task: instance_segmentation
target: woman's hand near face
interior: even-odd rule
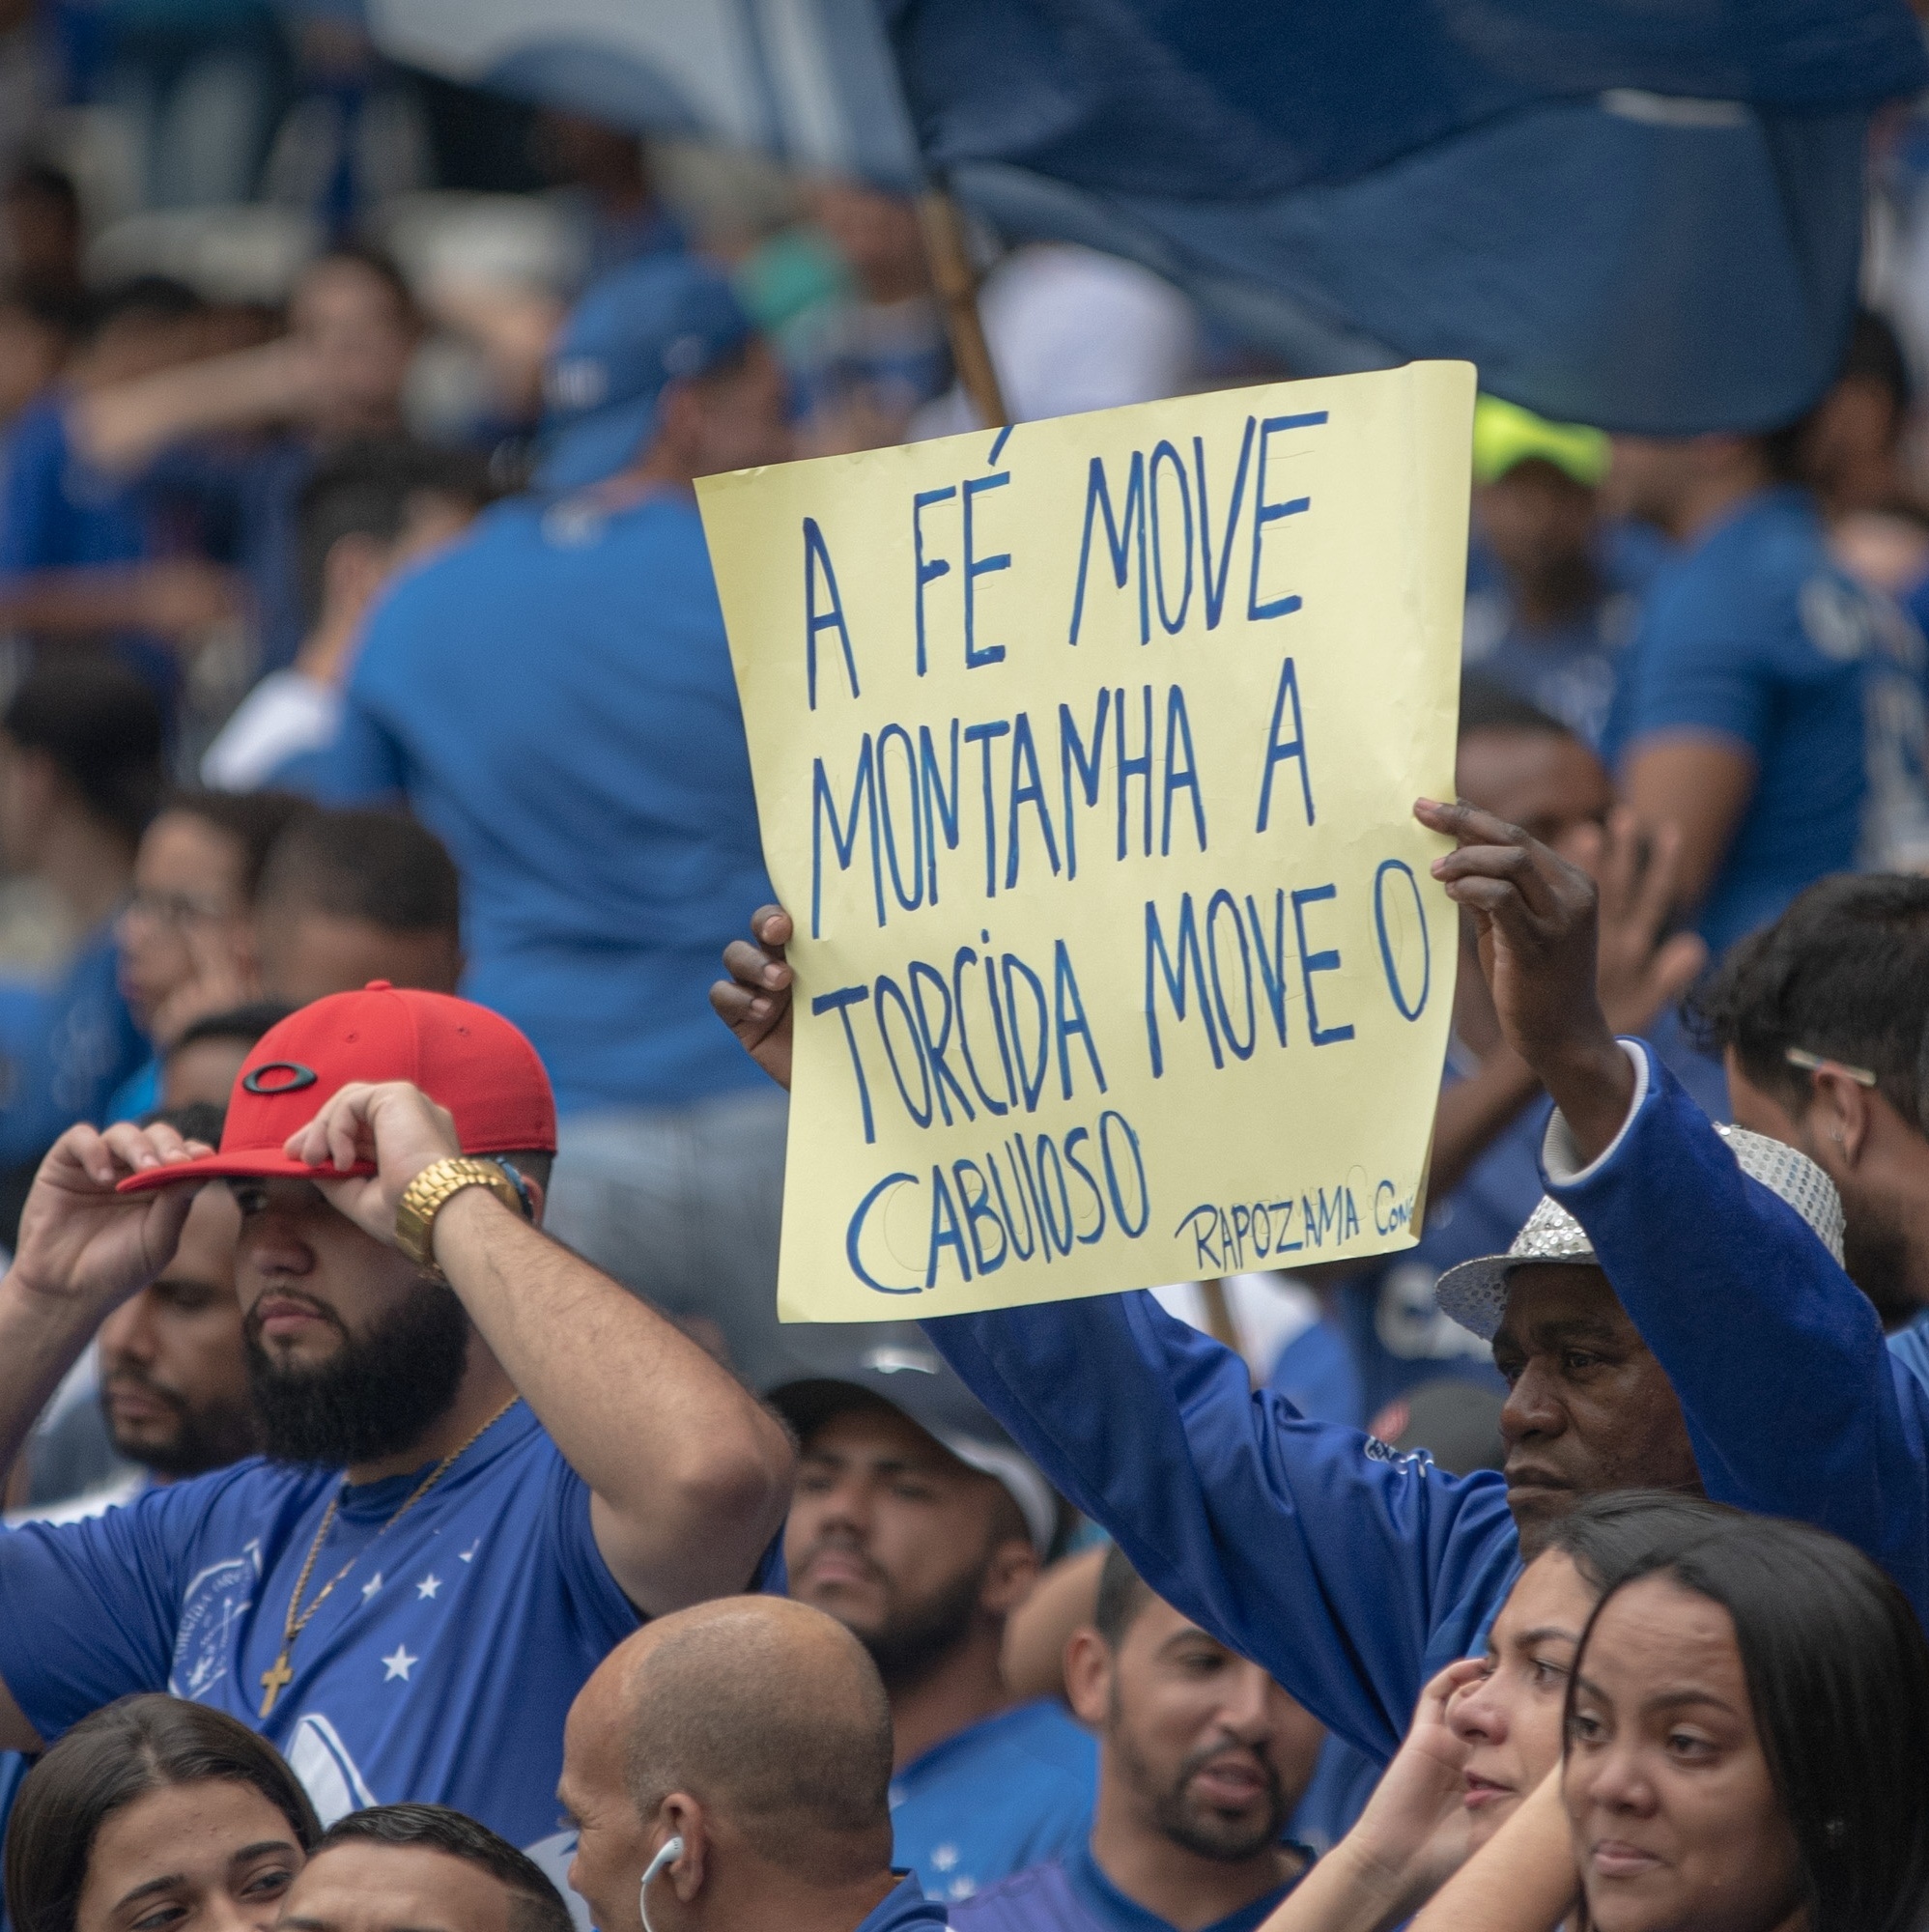
[[[1447,1724],[1447,1708],[1456,1691],[1481,1675],[1487,1666],[1481,1659],[1459,1661],[1436,1675],[1424,1689],[1406,1738],[1354,1828],[1321,1860],[1262,1926],[1259,1932],[1382,1932],[1405,1919],[1467,1857],[1470,1825],[1463,1803],[1465,1747]]]
[[[1545,1932],[1565,1922],[1579,1895],[1580,1888],[1558,1767],[1518,1807],[1490,1841],[1463,1864],[1411,1922],[1408,1932]]]
[[[1469,1748],[1448,1724],[1448,1711],[1455,1694],[1486,1673],[1485,1659],[1465,1659],[1453,1663],[1431,1680],[1423,1691],[1406,1737],[1349,1836],[1358,1839],[1358,1851],[1401,1877],[1409,1907],[1431,1895],[1464,1861],[1471,1847],[1463,1773]]]

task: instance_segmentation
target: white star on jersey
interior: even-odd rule
[[[468,1550],[461,1552],[458,1559],[465,1563],[469,1563],[479,1548],[480,1539],[478,1538]]]
[[[417,1581],[418,1599],[427,1600],[435,1598],[440,1586],[440,1578],[432,1573]]]
[[[420,1659],[408,1653],[405,1646],[399,1645],[396,1652],[381,1660],[386,1667],[384,1682],[398,1678],[409,1682],[411,1668]]]
[[[383,1579],[382,1575],[378,1572],[362,1586],[361,1593],[366,1602],[382,1588]]]

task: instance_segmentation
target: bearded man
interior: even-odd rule
[[[1038,1471],[914,1329],[901,1342],[872,1342],[828,1376],[783,1383],[770,1395],[802,1442],[797,1489],[784,1539],[790,1594],[846,1625],[872,1656],[889,1696],[894,1741],[891,1801],[894,1867],[916,1872],[929,1896],[950,1904],[1085,1839],[1097,1772],[1093,1740],[1052,1699],[1013,1702],[999,1667],[1006,1619],[1031,1590],[1056,1530],[1057,1499]]]
[[[263,1457],[158,1489],[90,1522],[27,1526],[0,1540],[0,1747],[37,1750],[82,1716],[127,1693],[163,1690],[226,1709],[277,1745],[306,1785],[325,1823],[373,1803],[442,1803],[484,1822],[559,1876],[574,1847],[553,1802],[566,1711],[603,1656],[648,1617],[754,1585],[789,1497],[793,1461],[780,1425],[697,1347],[643,1302],[540,1231],[555,1119],[547,1074],[526,1039],[498,1015],[467,1001],[378,983],[306,1006],[262,1037],[237,1077],[218,1153],[163,1123],[70,1128],[43,1161],[23,1212],[17,1255],[0,1286],[0,1463],[11,1460],[51,1390],[107,1315],[166,1274],[200,1187],[225,1185],[240,1211],[234,1273]]]

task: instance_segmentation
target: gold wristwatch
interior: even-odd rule
[[[480,1185],[488,1188],[513,1211],[522,1214],[522,1201],[516,1186],[499,1164],[491,1160],[460,1155],[434,1161],[412,1179],[397,1205],[395,1229],[397,1243],[402,1252],[419,1267],[440,1273],[434,1257],[433,1229],[436,1217],[445,1203],[464,1188]]]

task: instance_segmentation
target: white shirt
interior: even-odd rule
[[[988,275],[978,300],[987,344],[1010,417],[1019,422],[1162,399],[1186,390],[1195,376],[1197,326],[1191,302],[1173,286],[1135,263],[1069,244],[1034,244],[1014,251]],[[960,387],[921,409],[910,427],[912,440],[970,431],[978,421]]]
[[[244,698],[205,753],[200,770],[203,782],[213,788],[245,792],[261,787],[279,766],[293,756],[321,749],[335,737],[344,704],[339,690],[294,669],[279,669],[264,677]]]

